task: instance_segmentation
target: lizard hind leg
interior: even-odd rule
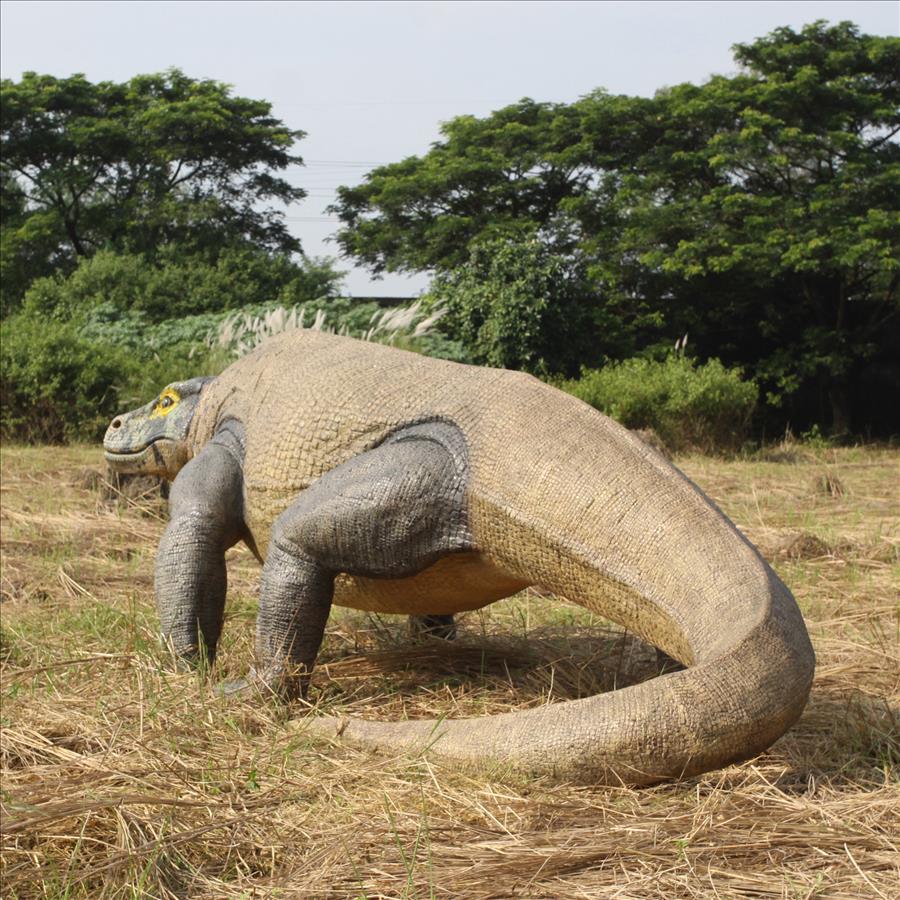
[[[375,448],[327,472],[305,490],[275,521],[262,576],[256,647],[256,679],[285,698],[304,694],[324,633],[334,591],[334,579],[339,572],[367,578],[402,578],[422,571],[446,554],[472,549],[465,509],[466,466],[465,446],[456,426],[439,421],[406,427]]]
[[[454,640],[457,635],[457,627],[453,614],[432,614],[430,615],[414,615],[409,617],[409,629],[411,636],[415,638],[428,637],[433,637],[445,640]]]

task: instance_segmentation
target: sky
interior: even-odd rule
[[[382,2],[378,0],[318,2],[218,0],[63,2],[4,0],[0,5],[0,75],[17,81],[26,70],[62,77],[81,72],[91,80],[125,81],[133,76],[178,67],[192,78],[209,78],[232,84],[235,95],[270,101],[277,118],[308,135],[294,149],[306,162],[285,177],[309,191],[306,200],[287,209],[288,222],[309,256],[338,256],[337,245],[328,241],[339,222],[325,212],[338,185],[356,184],[376,165],[424,153],[440,136],[440,123],[462,114],[482,116],[527,96],[539,101],[571,102],[597,88],[632,95],[651,95],[660,87],[735,71],[729,47],[758,38],[781,26],[800,27],[816,19],[853,21],[867,34],[900,35],[899,0],[746,2],[742,0],[594,2],[585,0]],[[427,287],[428,277],[388,275],[379,280],[343,259],[345,292],[354,296],[415,296]]]

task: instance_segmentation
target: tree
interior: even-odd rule
[[[851,429],[853,387],[866,363],[891,350],[888,336],[900,320],[900,150],[900,39],[863,36],[850,22],[830,27],[820,21],[798,32],[783,27],[765,38],[733,49],[744,71],[732,78],[714,78],[701,88],[685,85],[658,95],[670,126],[659,147],[673,164],[661,165],[661,157],[643,164],[621,245],[623,253],[639,254],[642,265],[666,277],[675,297],[669,316],[689,316],[707,354],[721,352],[709,339],[714,336],[731,344],[730,362],[750,363],[770,387],[769,399],[776,402],[805,383],[818,383],[828,396],[832,431],[843,434]],[[676,147],[692,129],[697,135],[692,147]],[[715,123],[714,130],[696,128],[697,119]]]
[[[5,318],[20,302],[28,287],[35,279],[52,274],[55,268],[66,265],[60,258],[59,249],[64,239],[64,235],[54,214],[43,211],[29,210],[26,194],[14,177],[4,171],[0,173],[0,317]]]
[[[802,399],[802,416],[825,417],[810,410],[823,397],[834,432],[850,429],[854,402],[865,374],[886,361],[900,339],[900,144],[900,39],[864,35],[851,23],[815,23],[797,32],[787,27],[734,50],[738,74],[660,90],[653,98],[616,97],[599,90],[570,105],[523,101],[481,120],[463,116],[443,126],[443,138],[426,155],[374,170],[360,187],[341,189],[335,209],[344,224],[337,237],[343,251],[377,272],[386,270],[447,271],[466,262],[471,247],[493,236],[536,235],[549,250],[577,260],[594,290],[594,307],[629,317],[646,346],[690,332],[693,352],[743,366],[764,385],[770,405]]]
[[[88,82],[82,74],[63,79],[26,72],[19,83],[3,79],[1,91],[0,143],[5,212],[19,191],[24,202],[9,219],[4,214],[3,241],[20,254],[29,243],[30,230],[55,239],[55,264],[72,267],[77,258],[91,255],[102,246],[126,252],[150,253],[175,242],[186,252],[215,256],[223,246],[251,243],[266,250],[290,253],[300,250],[299,242],[288,232],[282,213],[261,203],[289,203],[302,199],[306,192],[275,174],[302,161],[289,150],[304,135],[272,117],[270,103],[231,96],[229,86],[213,81],[191,79],[175,68],[163,74],[137,76],[124,84]]]
[[[500,237],[519,238],[551,225],[565,199],[586,192],[594,175],[586,162],[577,109],[563,104],[539,103],[526,98],[481,120],[471,116],[460,116],[441,126],[444,137],[424,157],[412,157],[371,171],[361,186],[338,188],[338,202],[330,208],[345,223],[336,236],[343,253],[370,267],[373,272],[447,270],[467,262],[470,244]]]
[[[473,244],[468,262],[451,272],[442,273],[434,280],[430,301],[432,307],[443,309],[442,330],[469,349],[474,362],[491,366],[522,370],[537,374],[561,373],[573,374],[590,347],[593,334],[590,299],[584,296],[584,279],[576,262],[552,253],[533,236],[515,240],[494,238]]]

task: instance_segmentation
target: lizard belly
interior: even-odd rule
[[[374,612],[421,615],[428,614],[447,614],[480,608],[524,589],[530,583],[506,573],[483,554],[476,552],[460,552],[443,557],[427,568],[412,576],[396,579],[379,579],[341,574],[336,578],[333,602],[337,605]]]

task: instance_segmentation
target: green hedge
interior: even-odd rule
[[[301,264],[284,255],[275,255],[251,249],[225,249],[215,262],[180,256],[173,250],[161,253],[152,262],[139,255],[103,250],[81,261],[74,272],[36,279],[27,290],[23,303],[23,312],[68,320],[86,316],[99,307],[141,315],[149,322],[234,310],[261,303],[291,305],[307,301],[336,297],[342,276],[327,261],[303,260]]]
[[[30,442],[59,443],[77,440],[98,440],[115,414],[147,402],[167,383],[201,374],[216,374],[224,361],[207,353],[190,354],[178,352],[137,354],[130,348],[86,338],[77,324],[69,322],[45,321],[19,314],[7,319],[0,326],[0,432],[4,438]]]
[[[735,451],[746,439],[758,396],[756,382],[743,380],[740,368],[726,369],[719,360],[713,359],[702,365],[682,356],[672,355],[662,361],[638,358],[621,361],[596,370],[583,370],[580,378],[563,382],[559,386],[630,428],[652,428],[672,451],[698,450],[702,452]]]

